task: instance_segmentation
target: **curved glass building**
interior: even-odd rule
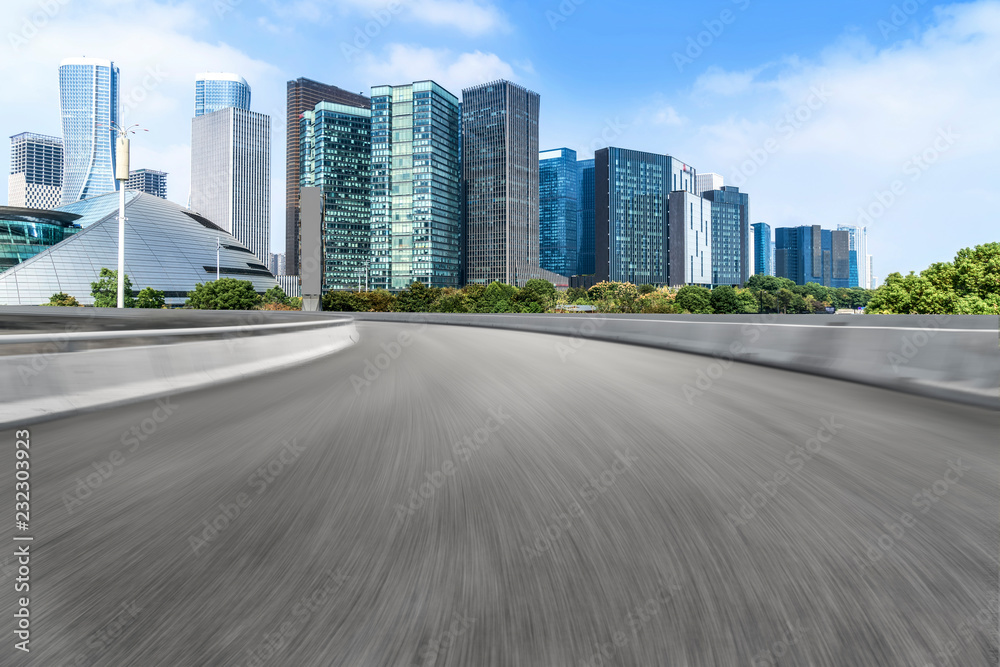
[[[80,227],[75,221],[82,216],[73,213],[14,207],[0,207],[0,271],[4,271],[32,257],[67,238],[78,231]]]
[[[219,276],[250,281],[259,294],[278,284],[272,274],[247,247],[209,220],[172,202],[144,193],[128,191],[126,197],[125,271],[130,278],[134,294],[148,286],[164,291],[167,305],[182,305],[196,284],[216,280],[216,245],[220,244],[219,256]],[[102,267],[117,268],[118,193],[110,193],[62,207],[56,213],[74,215],[73,221],[83,229],[0,274],[0,305],[36,305],[47,303],[53,294],[63,292],[75,297],[81,304],[92,305],[91,282],[97,280]]]
[[[114,133],[110,124],[119,122],[119,69],[109,60],[90,58],[69,58],[63,60],[59,69],[60,97],[63,137],[64,165],[61,201],[63,205],[116,190],[114,154]]]
[[[251,90],[244,78],[236,74],[228,73],[202,73],[196,75],[195,116],[199,116],[227,108],[250,109]]]

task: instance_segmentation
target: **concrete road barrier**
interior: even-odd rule
[[[410,321],[434,324],[497,328],[550,334],[565,337],[554,345],[567,361],[576,353],[586,354],[585,342],[590,339],[641,345],[717,357],[721,363],[741,361],[847,380],[942,399],[1000,409],[1000,318],[993,316],[885,316],[747,315],[719,316],[675,315],[512,315],[413,313],[350,313],[359,321]]]
[[[7,330],[17,332],[0,335],[0,425],[18,425],[244,378],[298,364],[344,349],[359,339],[352,318],[257,311],[225,313],[204,313],[204,318],[190,312],[171,319],[168,311],[155,311],[150,315],[90,309],[57,309],[66,312],[59,331],[54,321],[48,322],[46,333],[40,333],[31,313],[21,309],[4,318]],[[40,317],[53,318],[52,308],[41,309]]]

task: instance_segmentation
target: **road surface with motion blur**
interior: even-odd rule
[[[702,394],[689,390],[713,359],[589,340],[570,354],[554,336],[494,330],[359,322],[360,344],[311,364],[246,381],[32,426],[32,652],[16,653],[8,633],[0,664],[42,666],[306,666],[852,665],[997,665],[999,413],[742,363],[722,370]],[[11,550],[0,555],[4,608],[13,607]],[[0,468],[3,489],[13,489],[13,470]],[[13,526],[12,502],[0,509]]]

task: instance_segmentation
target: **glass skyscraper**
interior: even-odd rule
[[[595,155],[595,271],[597,279],[640,284],[666,285],[670,283],[669,266],[669,197],[671,192],[682,191],[694,194],[696,173],[693,168],[670,156],[611,147],[598,150]]]
[[[59,74],[64,156],[64,163],[61,201],[63,205],[116,190],[114,146],[115,131],[110,126],[119,121],[119,69],[109,60],[90,58],[67,58],[60,63]]]
[[[578,268],[579,178],[576,152],[566,148],[540,152],[539,159],[539,217],[540,263],[541,268],[566,276],[575,275]]]
[[[270,255],[270,117],[239,106],[225,106],[196,116],[192,120],[190,206],[231,234],[251,250],[261,262],[266,263]],[[236,75],[213,75],[234,77],[245,85],[245,81]],[[222,103],[220,96],[214,103]]]
[[[838,225],[837,229],[841,231],[847,231],[849,235],[850,251],[850,287],[870,288],[870,277],[868,267],[867,236],[867,228],[861,226],[843,225]]]
[[[301,144],[301,187],[320,187],[324,196],[322,292],[334,289],[355,289],[359,283],[366,284],[370,256],[371,200],[370,166],[371,162],[371,110],[320,101],[313,110],[304,112],[300,130]]]
[[[433,81],[420,81],[406,85],[373,87],[371,95],[371,279],[373,287],[394,290],[405,289],[416,280],[434,287],[459,287],[461,267],[461,193],[459,155],[459,100]]]
[[[539,170],[538,125],[540,98],[538,94],[514,83],[500,80],[463,90],[462,115],[463,150],[462,165],[465,194],[465,219],[467,276],[470,283],[487,284],[496,281],[522,286],[530,279],[541,278],[560,286],[568,284],[568,277],[541,268],[539,261]]]
[[[771,226],[765,223],[756,223],[751,226],[753,267],[751,267],[752,271],[752,275],[763,275],[774,276],[774,266],[771,236]]]
[[[803,285],[811,282],[834,288],[850,287],[850,240],[847,230],[832,231],[823,229],[818,225],[789,228],[776,228],[775,233],[775,275],[793,280],[796,284]]]
[[[236,74],[228,73],[202,73],[196,75],[195,106],[195,117],[210,113],[226,108],[250,109],[251,90],[244,78]]]
[[[750,275],[749,220],[748,194],[740,192],[738,187],[724,186],[719,190],[705,191],[702,196],[712,202],[712,236],[713,286],[726,285],[739,286],[744,284]]]
[[[579,177],[578,198],[579,203],[578,218],[578,266],[575,272],[576,275],[591,275],[595,273],[595,256],[594,237],[595,229],[594,206],[594,159],[578,161],[578,173]]]
[[[349,92],[338,87],[303,78],[287,81],[286,114],[286,183],[285,206],[285,241],[287,274],[298,275],[300,271],[300,183],[301,171],[299,162],[301,154],[300,139],[300,121],[305,111],[312,111],[318,102],[328,102],[371,110],[370,100],[366,96]]]

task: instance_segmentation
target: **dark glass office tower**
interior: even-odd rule
[[[724,285],[739,286],[745,283],[750,274],[749,221],[748,194],[740,192],[738,187],[725,186],[720,190],[705,191],[702,196],[712,202],[712,239],[713,285]]]
[[[642,284],[669,285],[669,196],[672,191],[685,191],[694,195],[696,174],[694,169],[670,156],[611,147],[599,150],[595,154],[595,271],[597,279]]]
[[[463,134],[463,151],[462,164],[466,195],[465,208],[466,223],[467,277],[469,283],[488,284],[496,280],[521,286],[529,279],[543,276],[539,261],[539,178],[538,123],[540,99],[538,94],[508,81],[497,81],[463,90],[462,130]]]
[[[564,148],[539,153],[539,216],[540,262],[541,268],[566,276],[575,275],[578,267],[579,183],[578,164],[575,151]]]
[[[847,230],[834,231],[821,229],[819,225],[790,228],[776,228],[775,233],[775,272],[777,276],[791,279],[797,284],[802,285],[812,282],[833,288],[850,287],[850,237]]]
[[[285,216],[286,266],[289,275],[300,275],[299,217],[300,167],[301,148],[300,143],[301,121],[303,113],[313,110],[317,103],[324,101],[354,107],[370,109],[370,101],[366,96],[349,92],[338,87],[321,83],[305,78],[301,78],[287,82],[286,169],[286,212]]]
[[[594,240],[595,229],[594,206],[594,159],[578,161],[579,186],[578,241],[578,266],[575,272],[578,275],[591,275],[595,273],[595,251]]]
[[[323,292],[333,289],[353,289],[366,284],[370,249],[371,189],[370,175],[371,153],[370,129],[371,125],[371,110],[325,102],[319,102],[312,111],[304,112],[301,124],[301,187],[320,187],[324,195],[323,240]]]
[[[433,81],[420,81],[400,86],[377,86],[372,88],[372,151],[371,277],[373,286],[393,290],[403,290],[416,281],[435,287],[459,287],[461,268],[461,185],[459,161],[459,103],[456,97]]]

